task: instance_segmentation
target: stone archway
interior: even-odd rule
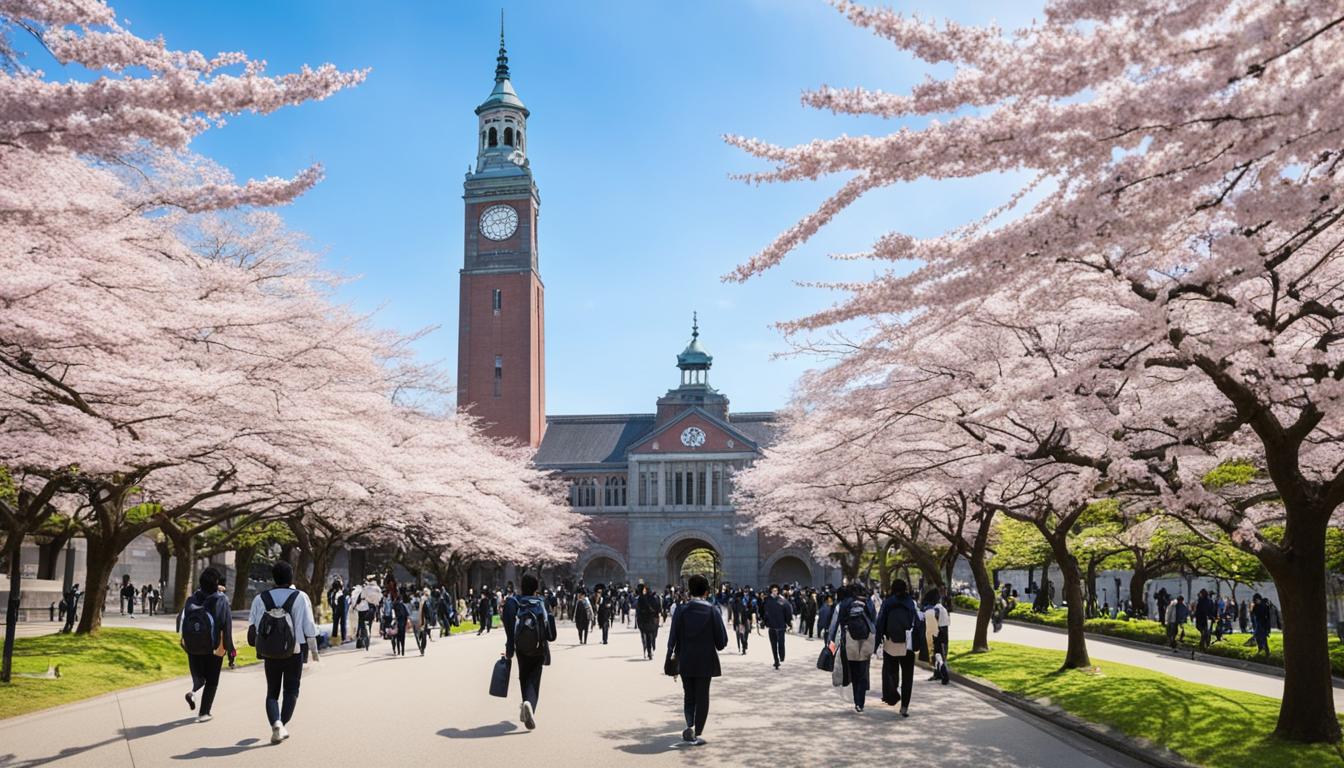
[[[713,589],[723,578],[723,551],[709,534],[696,531],[675,534],[664,541],[661,554],[666,566],[664,583],[684,586],[683,569],[692,553],[706,553],[707,557],[701,561],[708,563],[703,567]]]
[[[597,545],[590,548],[578,564],[577,574],[585,585],[590,588],[596,584],[622,583],[628,580],[628,569],[626,559],[614,548],[604,545]]]
[[[795,583],[807,586],[813,586],[813,571],[806,553],[793,549],[786,549],[775,553],[766,561],[764,570],[767,584],[791,584]]]

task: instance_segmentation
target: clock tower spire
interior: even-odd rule
[[[545,428],[544,387],[544,289],[539,272],[537,224],[540,199],[527,155],[529,111],[513,89],[501,15],[500,41],[493,90],[475,110],[478,120],[476,165],[464,179],[464,260],[460,275],[460,302],[458,364],[458,404],[481,419],[489,436],[536,448]]]

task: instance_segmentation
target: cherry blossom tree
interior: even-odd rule
[[[1199,482],[1205,466],[1167,453],[1152,459],[1168,510],[1217,525],[1262,560],[1279,589],[1285,624],[1285,692],[1275,733],[1302,741],[1338,741],[1325,630],[1325,540],[1344,497],[1340,437],[1340,246],[1344,243],[1340,95],[1334,87],[1344,66],[1344,23],[1334,6],[1203,0],[1187,2],[1058,0],[1047,5],[1044,20],[1017,32],[930,22],[842,1],[836,4],[850,19],[924,61],[950,69],[902,94],[827,86],[804,97],[814,107],[912,122],[883,137],[843,137],[787,148],[739,137],[729,140],[776,167],[751,179],[786,182],[842,173],[849,177],[841,190],[731,276],[742,280],[771,267],[868,190],[922,178],[967,178],[993,172],[1029,172],[1031,180],[998,211],[938,238],[920,239],[895,231],[876,241],[868,256],[900,263],[826,311],[788,322],[788,330],[804,331],[859,317],[953,317],[1009,284],[1043,287],[1029,293],[1038,308],[1087,305],[1106,309],[1113,319],[1102,337],[1129,354],[1105,361],[1132,379],[1146,372],[1209,410],[1148,423],[1191,449],[1212,433],[1219,439],[1199,449],[1216,462],[1236,452],[1263,464],[1281,509],[1277,541],[1265,535],[1272,517],[1253,498],[1227,504]],[[882,331],[900,335],[904,325],[893,322]]]

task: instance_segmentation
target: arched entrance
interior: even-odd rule
[[[625,568],[613,558],[598,555],[589,561],[582,572],[583,583],[589,587],[599,584],[621,584],[627,581]]]
[[[810,586],[813,582],[811,570],[806,561],[798,555],[782,553],[773,559],[768,571],[768,582],[772,584],[798,584]]]
[[[706,537],[688,536],[674,540],[665,550],[666,566],[666,583],[684,586],[691,575],[698,573],[705,576],[710,582],[712,588],[716,587],[723,579],[723,568],[722,557],[718,550]]]

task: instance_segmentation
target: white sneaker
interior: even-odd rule
[[[272,725],[271,744],[278,744],[285,739],[288,738],[288,734],[281,721],[277,720]]]
[[[520,718],[529,731],[535,728],[535,721],[532,707],[530,702],[524,701],[520,707]]]
[[[207,722],[211,720],[213,716],[209,714],[202,714],[196,718],[196,723],[202,723]]]

